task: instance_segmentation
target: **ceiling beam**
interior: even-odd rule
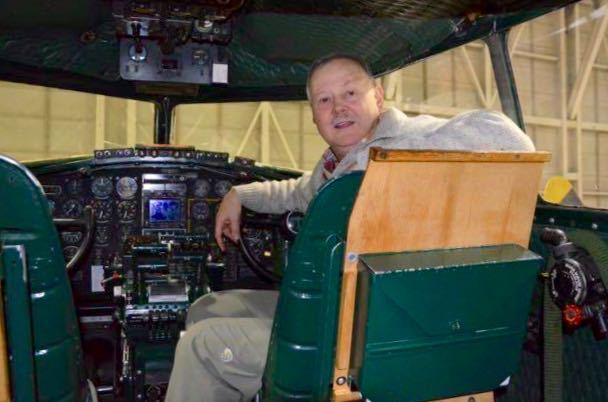
[[[476,90],[477,95],[480,101],[484,108],[489,108],[488,101],[485,96],[485,94],[482,88],[476,72],[465,46],[462,46],[458,48],[461,54],[464,59],[467,70]]]
[[[602,14],[595,21],[592,33],[590,36],[590,43],[588,44],[583,57],[580,71],[576,78],[568,103],[568,114],[572,120],[577,116],[584,92],[586,87],[601,44],[608,25],[608,6],[604,5],[591,13],[593,14]]]

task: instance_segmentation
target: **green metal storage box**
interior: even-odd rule
[[[381,254],[360,255],[354,335],[353,362],[353,379],[365,397],[373,402],[425,401],[494,389],[503,384],[516,369],[526,330],[527,315],[533,288],[542,259],[532,252],[517,245],[495,246]]]

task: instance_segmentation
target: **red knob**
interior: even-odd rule
[[[563,316],[563,320],[568,326],[572,327],[576,327],[580,326],[583,320],[583,311],[581,307],[577,305],[573,304],[566,304],[562,312]]]

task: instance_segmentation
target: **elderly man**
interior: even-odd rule
[[[257,212],[279,213],[291,210],[304,211],[320,187],[329,179],[354,169],[366,169],[370,146],[409,149],[491,150],[531,151],[535,149],[529,138],[510,120],[501,114],[487,111],[469,112],[448,120],[425,116],[409,118],[397,109],[383,110],[383,88],[376,84],[368,68],[362,61],[350,56],[334,55],[316,61],[310,69],[307,85],[307,94],[313,113],[313,120],[320,134],[329,146],[312,172],[291,180],[265,182],[236,186],[224,197],[216,216],[215,239],[224,251],[224,237],[238,242],[242,205]],[[175,362],[167,395],[166,402],[210,402],[251,401],[260,387],[278,293],[273,291],[231,290],[203,296],[193,304],[188,314],[187,330],[177,346]]]

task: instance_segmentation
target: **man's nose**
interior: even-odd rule
[[[333,107],[333,111],[335,115],[339,115],[341,114],[346,110],[344,102],[341,100],[336,100],[334,103]]]

